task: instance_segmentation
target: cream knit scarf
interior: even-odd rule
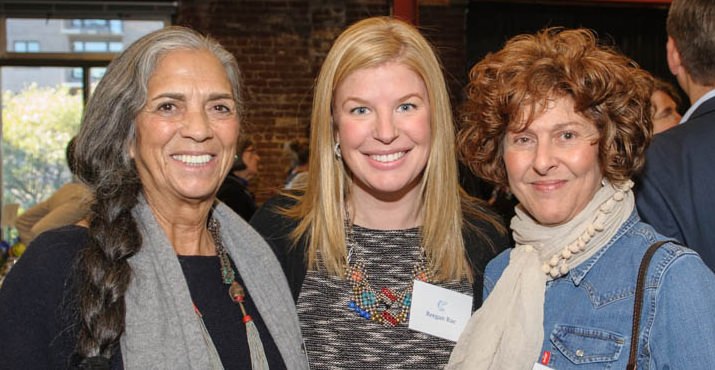
[[[542,226],[518,207],[511,224],[516,245],[510,254],[509,263],[482,307],[471,316],[452,353],[446,369],[460,369],[521,370],[531,369],[539,357],[544,337],[543,321],[545,286],[547,281],[567,274],[571,267],[578,265],[592,256],[612,238],[634,210],[633,182],[629,180],[622,184],[614,185],[604,179],[601,187],[587,206],[568,223],[554,227]]]

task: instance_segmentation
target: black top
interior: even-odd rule
[[[76,299],[74,295],[72,269],[76,256],[88,239],[87,229],[76,226],[67,226],[41,234],[35,239],[7,276],[0,291],[0,369],[61,369],[68,368],[76,341]],[[178,256],[195,304],[202,313],[205,324],[226,369],[250,369],[251,365],[245,327],[239,307],[228,297],[227,286],[221,282],[219,258],[215,256]],[[251,298],[248,290],[244,306],[258,328],[271,370],[285,368],[282,358]],[[112,369],[123,369],[121,352],[118,347],[112,361]],[[235,280],[243,283],[238,273]]]
[[[274,251],[284,270],[296,303],[307,272],[307,267],[305,259],[306,243],[302,239],[293,249],[290,234],[297,225],[297,221],[289,218],[279,213],[276,208],[286,208],[296,204],[294,199],[284,196],[277,196],[268,200],[256,213],[251,221],[251,225],[263,236]],[[483,273],[487,263],[501,251],[510,246],[506,234],[501,234],[491,225],[480,220],[466,220],[472,227],[465,227],[463,231],[464,242],[468,258],[471,264],[474,275],[474,282],[472,287],[473,299],[473,311],[481,306],[483,289]],[[478,229],[484,237],[474,232],[474,228]],[[489,210],[483,210],[493,215]]]
[[[220,187],[216,197],[228,206],[245,220],[249,221],[255,212],[257,207],[254,196],[248,188],[248,182],[244,179],[233,174],[229,173]]]

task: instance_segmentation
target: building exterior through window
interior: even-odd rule
[[[65,159],[65,146],[78,130],[83,107],[93,88],[103,76],[107,64],[127,46],[145,34],[170,24],[176,7],[175,2],[163,1],[147,2],[144,8],[121,9],[122,1],[86,1],[86,10],[76,14],[77,8],[66,8],[62,2],[44,1],[23,2],[19,0],[0,0],[0,127],[2,131],[1,174],[2,204],[19,204],[19,213],[46,198],[62,185],[72,180]]]

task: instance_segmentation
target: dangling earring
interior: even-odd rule
[[[334,154],[337,159],[340,160],[342,159],[341,149],[340,148],[340,144],[338,143],[336,143],[334,147]]]

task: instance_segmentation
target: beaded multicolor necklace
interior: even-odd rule
[[[356,244],[354,240],[352,225],[346,223],[347,239],[349,250],[347,258],[348,268],[345,276],[352,286],[351,299],[348,303],[348,308],[364,318],[391,327],[396,326],[407,321],[412,298],[412,281],[401,289],[395,289],[383,287],[377,291],[371,286],[364,262],[354,253]],[[431,282],[433,278],[431,271],[426,267],[425,256],[421,252],[421,256],[413,268],[413,278],[425,282]]]

